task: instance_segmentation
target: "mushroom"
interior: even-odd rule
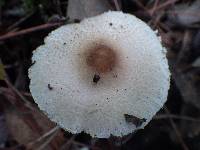
[[[161,44],[160,38],[156,34],[149,26],[139,19],[132,15],[114,11],[110,11],[97,16],[86,19],[77,24],[70,24],[62,26],[49,34],[45,40],[45,44],[37,48],[33,53],[32,61],[36,63],[29,68],[30,90],[35,101],[38,105],[40,109],[44,111],[50,119],[68,131],[75,134],[83,131],[89,134],[93,137],[103,138],[107,138],[111,135],[116,136],[123,136],[145,127],[152,118],[163,106],[167,99],[169,86],[170,74],[166,57],[166,50]]]

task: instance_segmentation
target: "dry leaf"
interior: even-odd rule
[[[141,119],[136,117],[132,115],[126,114],[124,114],[124,115],[126,122],[131,123],[132,123],[137,127],[141,126],[142,124],[142,123],[146,122],[146,119],[144,118]]]
[[[169,22],[171,22],[175,25],[179,25],[189,27],[200,26],[200,24],[199,25],[196,23],[200,23],[200,1],[199,0],[195,0],[197,1],[194,1],[191,5],[187,3],[183,3],[175,6],[174,8],[175,9],[168,12],[168,16]]]
[[[82,20],[82,19],[98,15],[109,10],[111,10],[111,6],[109,4],[107,0],[69,0],[68,5],[68,9],[67,16],[71,19],[75,19]]]

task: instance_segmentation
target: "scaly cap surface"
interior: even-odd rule
[[[169,71],[165,51],[154,31],[142,21],[132,15],[111,11],[98,16],[83,20],[81,23],[62,26],[49,34],[45,40],[45,44],[39,47],[33,54],[32,61],[36,63],[29,69],[30,86],[30,90],[35,101],[38,105],[48,116],[52,120],[68,131],[75,133],[79,133],[83,131],[93,136],[101,138],[107,138],[111,135],[118,136],[124,136],[138,129],[144,128],[166,101],[169,87]]]

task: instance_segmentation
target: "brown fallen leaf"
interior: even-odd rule
[[[124,114],[124,115],[126,122],[131,123],[132,123],[137,127],[141,126],[142,124],[142,123],[146,122],[146,119],[144,118],[141,119],[136,117],[136,116],[131,115],[127,114]]]

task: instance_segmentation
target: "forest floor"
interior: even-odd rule
[[[144,130],[140,130],[133,134],[120,138],[112,137],[108,139],[94,139],[84,133],[73,135],[58,127],[52,122],[39,110],[32,97],[29,90],[29,86],[28,69],[31,65],[31,61],[32,53],[39,45],[43,44],[43,40],[51,31],[64,24],[76,22],[82,19],[81,14],[89,15],[78,8],[74,15],[69,11],[76,8],[76,6],[85,7],[83,3],[77,3],[78,0],[71,0],[71,4],[68,0],[0,0],[0,150],[14,150],[35,149],[40,150],[44,149],[51,150],[55,150],[80,149],[85,150],[89,149],[96,150],[117,150],[122,149],[133,150],[162,150],[200,150],[200,0],[114,0],[102,0],[102,3],[108,3],[107,7],[112,10],[118,10],[135,15],[151,26],[152,29],[157,30],[162,39],[163,44],[167,49],[167,55],[170,67],[171,75],[171,85],[167,102],[164,108],[160,110],[150,123],[146,126]]]

